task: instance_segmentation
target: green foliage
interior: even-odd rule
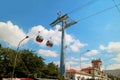
[[[1,46],[0,51],[0,77],[7,77],[11,76],[13,69],[13,60],[14,62],[13,58],[15,57],[14,54],[16,51],[12,50],[8,48],[2,48]],[[13,54],[10,54],[11,53]]]
[[[50,78],[58,78],[59,76],[58,66],[56,66],[53,62],[49,63],[48,64],[48,65],[44,63],[44,59],[40,56],[34,55],[36,54],[32,51],[28,50],[22,50],[18,52],[14,50],[7,48],[3,48],[0,44],[0,78],[6,77],[10,77],[8,78],[12,77],[13,68],[15,60],[15,56],[17,55],[16,65],[15,68],[14,77],[34,77],[32,78],[36,77],[41,78],[39,77]]]
[[[50,78],[54,78],[52,77],[57,78],[58,76],[58,66],[57,66],[52,62],[47,65],[48,74]]]
[[[117,77],[113,75],[108,75],[108,77],[112,80],[120,80],[120,78]]]

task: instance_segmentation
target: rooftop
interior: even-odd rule
[[[87,73],[88,72],[78,70],[72,69],[70,69],[65,72],[67,73],[74,73],[86,75],[91,75]]]

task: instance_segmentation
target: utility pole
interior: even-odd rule
[[[62,28],[58,30],[61,31],[62,31],[61,44],[61,50],[60,63],[60,74],[63,78],[65,75],[65,43],[64,45],[65,41],[64,43],[65,37],[65,28],[70,27],[70,26],[75,24],[78,23],[74,21],[69,23],[68,23],[67,19],[68,21],[69,16],[66,14],[62,16],[61,12],[58,13],[58,18],[49,25],[52,26],[52,27],[59,23],[62,23]]]

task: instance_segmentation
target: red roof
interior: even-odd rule
[[[70,73],[76,73],[86,75],[90,75],[84,71],[77,70],[73,69],[70,69],[65,72]]]
[[[88,68],[83,68],[82,71],[87,70],[93,70],[93,67],[86,67]]]
[[[79,73],[81,71],[73,69],[70,69],[65,72],[70,73]]]
[[[93,67],[88,67],[81,70],[82,71],[83,71],[89,74],[91,74],[91,72],[93,69]]]

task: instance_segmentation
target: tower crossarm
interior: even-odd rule
[[[49,25],[52,27],[61,22],[64,20],[68,19],[70,17],[66,14],[62,16],[57,18],[57,19]]]

